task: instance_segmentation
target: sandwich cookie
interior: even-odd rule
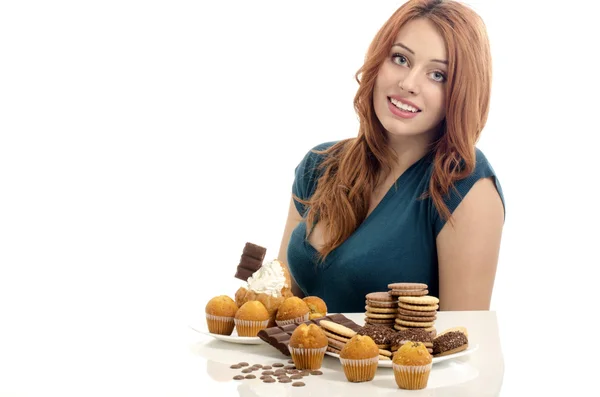
[[[419,283],[394,283],[388,284],[389,294],[394,297],[403,296],[424,296],[428,294],[428,288],[427,284]]]
[[[391,328],[393,326],[397,313],[398,308],[396,299],[388,294],[387,292],[373,292],[366,295],[365,318],[365,324],[384,325]]]

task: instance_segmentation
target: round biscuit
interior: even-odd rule
[[[396,314],[398,310],[396,309],[398,308],[384,308],[372,307],[366,304],[365,309],[367,312],[376,313],[387,314],[391,313]]]
[[[390,345],[388,344],[386,345],[377,345],[378,349],[380,349],[380,351],[386,349],[390,347]]]
[[[390,301],[386,302],[380,301],[375,301],[367,300],[365,301],[366,305],[376,308],[397,308],[397,300]]]
[[[403,315],[398,314],[396,318],[406,321],[422,322],[426,322],[435,321],[437,316],[427,317],[409,316]]]
[[[388,361],[392,360],[391,359],[391,358],[387,356],[379,355],[379,360]]]
[[[409,304],[402,302],[398,302],[398,307],[399,307],[403,309],[417,311],[434,311],[438,309],[440,307],[436,304],[437,305],[415,305]]]
[[[339,341],[339,340],[328,337],[328,345],[336,348],[341,350],[344,346],[345,346],[346,342]]]
[[[384,302],[390,302],[394,300],[393,297],[391,297],[387,291],[383,292],[373,292],[366,294],[366,299],[371,301]]]
[[[337,323],[327,320],[323,320],[319,322],[320,327],[333,333],[349,338],[353,337],[357,333],[349,328]]]
[[[413,305],[435,305],[439,304],[439,299],[436,297],[428,295],[425,296],[415,297],[406,296],[397,298],[399,302],[405,303]]]
[[[337,349],[333,347],[329,346],[327,346],[327,351],[332,353],[337,354],[339,355],[341,351],[340,349]]]
[[[367,311],[365,314],[366,317],[376,319],[395,319],[396,317],[396,313],[372,313]]]
[[[418,291],[406,290],[407,291],[399,290],[393,290],[389,292],[389,294],[395,297],[404,296],[425,296],[430,292],[427,290],[422,290]]]
[[[436,310],[428,311],[416,311],[403,309],[399,307],[398,307],[397,311],[398,315],[412,316],[415,317],[432,317],[437,315],[437,311]]]
[[[397,283],[392,283],[388,284],[388,289],[391,290],[416,290],[427,289],[429,285],[422,283],[410,283],[401,282]]]
[[[396,319],[395,322],[400,325],[402,326],[409,327],[417,327],[424,328],[429,327],[434,325],[434,321],[426,322],[417,322],[401,320],[402,319]]]
[[[351,339],[333,333],[327,330],[323,329],[323,333],[329,338],[327,339],[334,339],[340,341],[344,343],[348,342]]]
[[[385,356],[391,357],[392,356],[392,352],[389,350],[383,349],[379,349],[379,354]]]
[[[390,319],[376,319],[367,317],[366,316],[364,320],[366,324],[385,325],[393,325],[395,320],[394,318]]]

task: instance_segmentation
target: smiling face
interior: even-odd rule
[[[436,28],[428,19],[419,18],[408,22],[401,28],[387,57],[380,68],[376,79],[373,95],[373,102],[376,115],[390,138],[425,134],[429,141],[433,140],[445,115],[445,88],[447,73],[447,53],[444,39]]]

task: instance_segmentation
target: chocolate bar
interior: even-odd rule
[[[301,323],[295,323],[282,326],[276,326],[264,329],[258,332],[257,336],[264,341],[279,350],[283,354],[287,356],[291,355],[288,348],[289,341],[293,332]],[[303,323],[308,324],[313,323],[317,325],[323,320],[328,320],[345,326],[355,331],[359,331],[363,327],[341,314],[326,315],[327,316],[306,321]]]
[[[247,242],[243,250],[243,256],[246,256],[257,259],[258,259],[261,264],[265,257],[266,253],[266,248],[260,246],[252,243]]]
[[[235,277],[244,281],[247,281],[249,277],[261,267],[266,253],[266,248],[260,246],[252,243],[247,242],[244,248],[238,265],[236,270]]]

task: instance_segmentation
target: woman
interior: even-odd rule
[[[288,217],[278,258],[287,264],[294,279],[293,291],[297,296],[316,295],[325,300],[330,312],[364,312],[365,293],[388,290],[387,285],[394,282],[426,282],[430,294],[440,298],[440,310],[489,310],[504,220],[504,204],[502,190],[491,165],[475,145],[487,120],[491,81],[491,59],[485,26],[476,13],[458,2],[437,0],[413,0],[402,5],[382,27],[369,47],[364,65],[355,76],[360,86],[353,102],[361,124],[356,138],[318,145],[304,157],[296,169]]]

